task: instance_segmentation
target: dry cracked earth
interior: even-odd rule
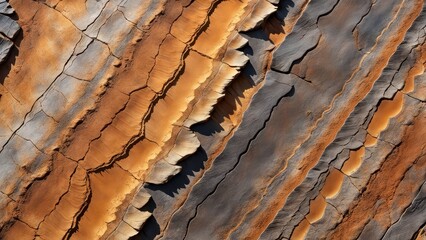
[[[277,239],[426,239],[426,2],[421,0],[11,0],[0,0],[0,239],[11,240],[44,239],[162,239],[166,240]]]

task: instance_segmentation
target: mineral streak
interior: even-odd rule
[[[195,239],[426,239],[426,43],[426,4],[424,0],[140,0],[0,0],[0,239]]]

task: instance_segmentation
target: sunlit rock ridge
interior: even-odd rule
[[[76,0],[0,0],[0,240],[110,239],[219,240],[226,239],[426,239],[426,4],[423,0]]]

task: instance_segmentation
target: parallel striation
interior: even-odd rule
[[[426,6],[423,0],[339,0],[321,1],[299,0],[48,0],[44,1],[0,0],[0,209],[0,239],[372,239],[423,239],[425,235],[426,172],[425,113],[426,89]]]

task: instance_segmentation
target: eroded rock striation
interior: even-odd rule
[[[357,239],[426,239],[426,72],[426,3],[422,0],[127,0],[0,0],[0,239]]]

